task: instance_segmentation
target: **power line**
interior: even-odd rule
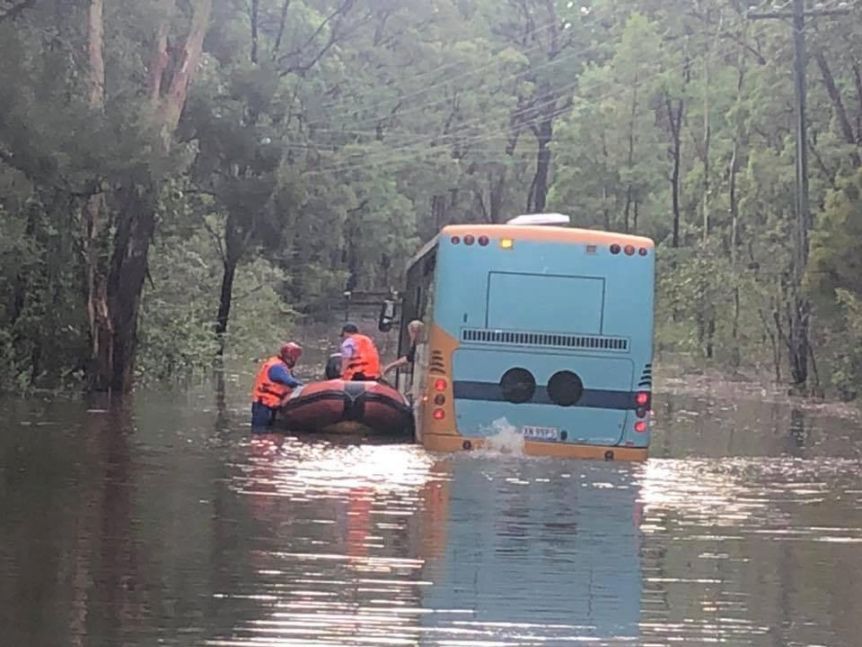
[[[429,144],[444,137],[438,134],[421,137],[414,142],[396,147],[391,147],[368,154],[361,163],[352,163],[337,164],[331,167],[311,170],[302,173],[303,177],[340,173],[364,169],[372,166],[383,167],[404,161],[416,160],[422,157],[446,153],[451,159],[451,148],[443,146],[430,148]],[[590,97],[591,101],[597,102],[616,97],[629,90],[625,87],[617,88],[602,95]],[[464,138],[460,143],[477,143],[499,138],[499,135],[475,135]],[[656,78],[675,68],[669,68],[660,70],[643,78],[644,83]],[[736,51],[736,45],[731,43],[724,48],[719,48],[716,52],[719,56]],[[570,106],[565,106],[551,115],[555,117],[565,113],[570,110]],[[507,154],[505,157],[500,157],[501,161],[512,160]],[[474,125],[481,125],[481,117],[474,121]],[[684,69],[689,63],[683,62],[678,68]]]
[[[568,52],[567,54],[532,67],[526,70],[521,70],[515,73],[494,79],[499,84],[515,81],[527,74],[538,72],[559,64],[565,63],[594,50],[592,45],[582,49]],[[403,111],[397,113],[397,117],[402,119],[406,116],[424,112],[431,108],[445,104],[450,100],[447,96],[433,101],[422,103]],[[315,132],[332,132],[338,134],[351,134],[373,136],[378,135],[376,130],[314,128]],[[381,114],[358,120],[355,124],[362,125],[372,125],[393,115],[390,112],[386,114]],[[452,78],[428,88],[424,88],[422,92],[428,91],[434,87],[439,87],[450,84],[456,80],[478,73],[482,68]],[[422,93],[410,93],[399,98],[399,102]],[[361,112],[363,108],[351,110],[351,112]],[[335,113],[335,117],[344,116],[344,113]],[[531,106],[527,106],[521,111],[528,111]],[[326,115],[327,119],[332,119],[333,115]]]
[[[496,57],[508,47],[492,52],[492,60],[484,65],[465,71],[461,74],[424,87],[414,92],[398,97],[399,102],[410,99],[428,92],[436,88],[460,79],[468,78],[497,65]],[[424,76],[451,69],[461,68],[461,63],[457,61],[413,77],[415,81]],[[540,34],[555,26],[562,26],[559,21],[553,21],[533,30],[533,36]],[[534,53],[546,47],[545,43],[540,43],[532,47],[518,51],[523,55]],[[333,101],[327,104],[315,108],[322,111],[341,103],[340,101]],[[374,93],[369,91],[369,95]]]

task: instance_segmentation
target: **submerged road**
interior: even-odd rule
[[[751,391],[685,393],[684,389],[657,395],[653,457],[644,464],[563,461],[490,453],[452,456],[432,455],[413,445],[356,446],[351,443],[249,436],[244,382],[228,382],[226,399],[217,402],[209,385],[186,392],[142,392],[124,409],[105,411],[80,402],[1,401],[0,406],[0,643],[15,646],[120,645],[304,646],[395,645],[479,646],[609,644],[858,645],[862,594],[862,522],[862,432],[856,420],[805,411]]]

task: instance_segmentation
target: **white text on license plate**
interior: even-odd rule
[[[556,427],[524,426],[523,426],[521,431],[524,438],[533,440],[554,441],[558,440],[559,436],[559,431]]]

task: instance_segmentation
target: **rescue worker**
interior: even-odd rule
[[[356,325],[351,323],[346,323],[342,329],[341,335],[342,339],[341,350],[341,379],[349,381],[374,381],[381,378],[381,366],[378,351],[373,341],[367,336],[360,334]]]
[[[252,395],[252,425],[253,431],[264,431],[273,424],[277,412],[284,401],[301,382],[293,376],[292,371],[302,353],[302,348],[293,341],[282,345],[279,354],[270,358],[263,363],[257,375]]]

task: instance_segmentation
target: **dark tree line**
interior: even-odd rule
[[[128,391],[138,374],[160,380],[206,368],[218,356],[247,358],[281,335],[295,315],[321,313],[344,289],[398,286],[405,259],[441,226],[450,222],[497,222],[526,211],[558,210],[571,214],[578,225],[644,233],[660,242],[659,349],[722,365],[764,368],[802,388],[829,388],[851,397],[862,378],[862,293],[859,166],[862,137],[862,44],[859,12],[808,28],[808,142],[813,230],[806,259],[794,258],[794,94],[790,68],[792,40],[784,24],[748,21],[746,2],[723,0],[568,3],[551,0],[161,0],[146,2],[87,0],[0,1],[0,264],[0,355],[3,389],[83,383],[91,390]],[[795,308],[802,294],[809,304],[805,357],[800,358]]]

